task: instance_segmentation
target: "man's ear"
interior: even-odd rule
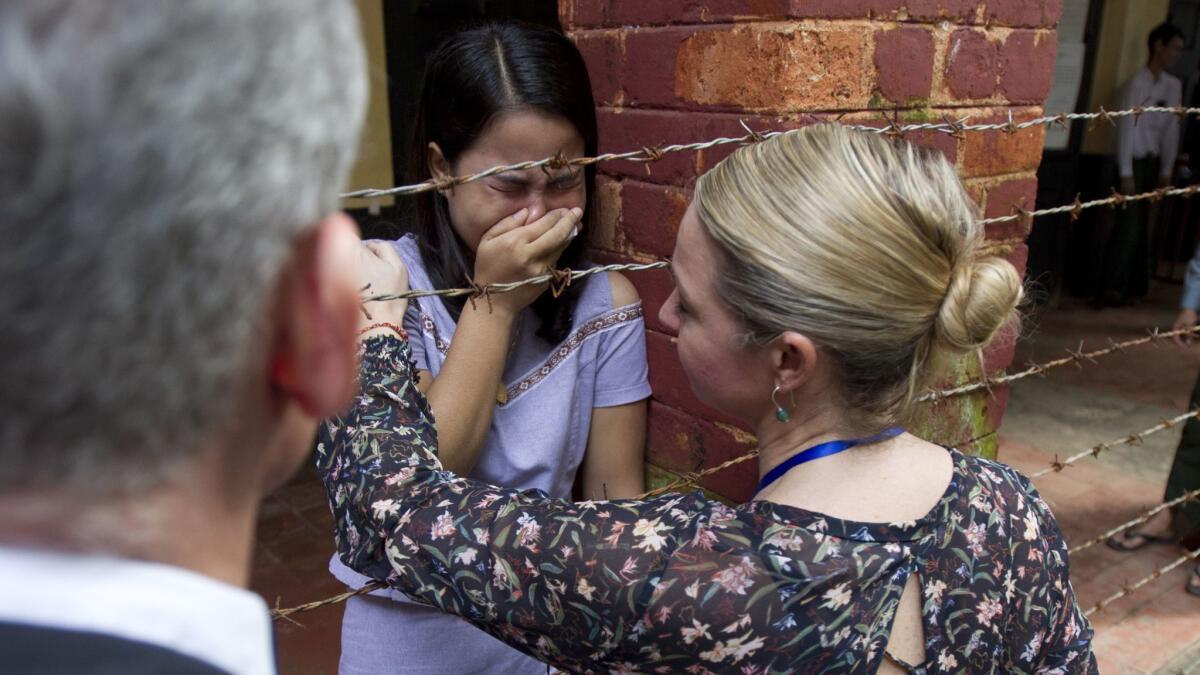
[[[356,333],[362,309],[360,275],[358,268],[360,241],[356,224],[345,213],[337,212],[322,220],[296,243],[291,260],[283,276],[277,311],[278,329],[271,360],[271,377],[278,390],[297,404],[308,416],[319,419],[342,412],[354,392],[357,367],[355,356]]]

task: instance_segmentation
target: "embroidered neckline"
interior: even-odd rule
[[[506,387],[507,397],[505,402],[496,404],[500,408],[507,408],[521,395],[530,390],[547,377],[588,339],[594,335],[622,324],[641,319],[644,315],[644,309],[640,301],[629,305],[615,308],[586,322],[574,331],[540,364],[535,366],[513,384]],[[423,333],[432,337],[436,348],[444,357],[448,352],[450,343],[443,339],[432,317],[425,312],[418,303],[414,303],[418,310],[419,318]]]

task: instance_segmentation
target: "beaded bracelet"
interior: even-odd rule
[[[401,327],[393,323],[387,322],[380,322],[369,325],[358,332],[358,337],[362,337],[366,333],[378,328],[386,328],[395,332],[401,340],[408,341],[409,337],[406,331]]]

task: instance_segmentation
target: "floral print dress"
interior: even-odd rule
[[[916,573],[921,587],[926,660],[912,669],[921,673],[1096,673],[1091,629],[1079,609],[1069,582],[1066,546],[1050,511],[1024,476],[1002,465],[952,451],[954,475],[940,503],[922,520],[904,523],[857,523],[760,500],[732,508],[698,493],[665,495],[656,499],[575,503],[547,498],[543,493],[493,487],[443,471],[437,457],[436,437],[427,403],[416,387],[407,343],[388,335],[363,342],[360,394],[348,412],[321,424],[318,461],[334,514],[339,554],[350,567],[436,607],[461,616],[526,653],[567,671],[617,673],[873,673],[880,667],[897,605],[909,576]]]

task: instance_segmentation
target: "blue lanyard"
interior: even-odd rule
[[[755,494],[761,493],[764,489],[777,480],[793,468],[804,463],[836,454],[857,446],[877,443],[894,437],[904,432],[903,428],[893,427],[873,436],[859,439],[829,441],[800,451],[772,469],[761,479],[756,490]]]

